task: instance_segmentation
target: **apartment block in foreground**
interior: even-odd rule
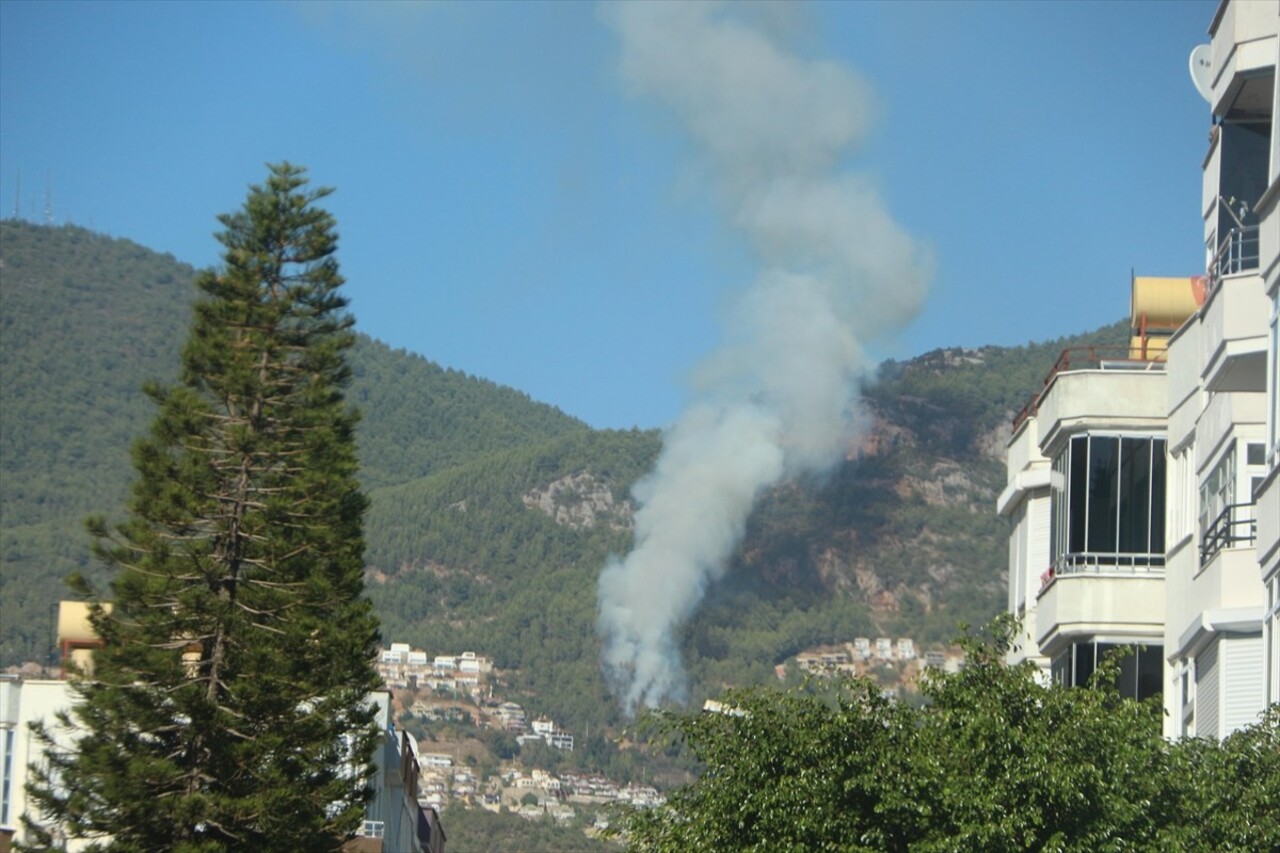
[[[1192,293],[1188,279],[1134,279],[1133,284],[1134,329],[1146,329],[1127,345],[1066,349],[1049,371],[1040,390],[1017,417],[1007,455],[1008,485],[997,502],[1000,513],[1011,519],[1009,583],[1009,610],[1022,619],[1024,633],[1012,659],[1033,659],[1055,680],[1070,687],[1087,683],[1101,657],[1122,644],[1135,650],[1125,661],[1121,691],[1140,699],[1160,692],[1165,609],[1166,377],[1163,336],[1151,328],[1158,308],[1164,328],[1174,324],[1165,315],[1186,316]]]
[[[1210,46],[1198,49],[1202,69],[1194,73],[1197,87],[1208,102],[1211,122],[1203,170],[1201,211],[1206,259],[1204,303],[1175,335],[1170,346],[1169,424],[1171,465],[1170,497],[1179,507],[1168,556],[1168,613],[1166,631],[1165,734],[1219,738],[1257,719],[1268,699],[1267,641],[1267,553],[1280,525],[1280,504],[1274,496],[1276,407],[1276,349],[1275,270],[1280,218],[1266,212],[1275,205],[1278,164],[1275,75],[1280,53],[1280,2],[1221,2],[1210,26]],[[1275,590],[1271,589],[1270,641],[1274,646]]]
[[[1209,27],[1210,42],[1191,54],[1192,80],[1210,108],[1201,202],[1206,270],[1190,279],[1133,279],[1131,310],[1133,337],[1122,359],[1065,353],[1016,423],[1008,451],[1008,485],[998,507],[1010,520],[1009,609],[1024,619],[1023,647],[1013,657],[1035,659],[1063,684],[1081,684],[1103,651],[1119,643],[1136,647],[1121,679],[1129,695],[1163,695],[1166,735],[1220,738],[1256,720],[1267,704],[1280,701],[1280,223],[1280,98],[1275,79],[1280,60],[1280,1],[1223,0]]]

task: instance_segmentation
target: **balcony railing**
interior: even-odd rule
[[[1255,543],[1257,535],[1256,505],[1252,502],[1227,505],[1217,517],[1211,522],[1202,535],[1200,545],[1200,561],[1203,566],[1223,549]]]
[[[1224,277],[1258,269],[1259,264],[1260,248],[1259,225],[1232,228],[1219,246],[1209,266],[1209,291],[1213,291]]]
[[[1076,575],[1124,575],[1163,576],[1165,568],[1165,555],[1161,553],[1130,553],[1072,552],[1060,556],[1041,577],[1041,593],[1058,577]]]
[[[1090,369],[1140,371],[1164,370],[1165,354],[1164,350],[1145,352],[1140,348],[1123,345],[1091,346],[1065,348],[1044,378],[1041,388],[1035,392],[1013,419],[1013,427],[1015,431],[1026,419],[1035,415],[1046,391],[1058,374],[1064,372]]]

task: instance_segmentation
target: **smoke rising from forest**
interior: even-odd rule
[[[928,275],[928,254],[892,220],[869,178],[849,170],[846,161],[869,128],[874,105],[869,87],[840,63],[801,57],[785,48],[788,8],[701,3],[610,4],[601,13],[621,39],[621,76],[630,94],[657,102],[676,116],[712,175],[723,217],[746,238],[760,269],[754,282],[734,300],[726,321],[725,342],[696,372],[694,401],[668,431],[654,470],[633,489],[638,503],[634,549],[604,566],[599,585],[599,622],[605,674],[627,713],[685,694],[685,676],[676,639],[679,626],[696,610],[709,583],[722,575],[758,494],[785,477],[825,469],[839,460],[856,422],[859,384],[866,368],[863,344],[902,327],[920,308]]]

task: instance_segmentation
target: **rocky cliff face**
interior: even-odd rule
[[[588,472],[579,472],[555,480],[544,487],[532,489],[521,497],[525,506],[539,510],[549,516],[558,524],[575,529],[581,529],[603,524],[615,530],[631,529],[634,523],[634,510],[629,500],[615,500],[612,485]]]

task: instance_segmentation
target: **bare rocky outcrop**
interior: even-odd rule
[[[629,500],[615,500],[610,484],[588,472],[579,472],[553,481],[545,487],[532,489],[521,497],[525,505],[542,511],[559,524],[575,529],[589,528],[604,524],[615,530],[630,530],[634,523],[634,510]]]

